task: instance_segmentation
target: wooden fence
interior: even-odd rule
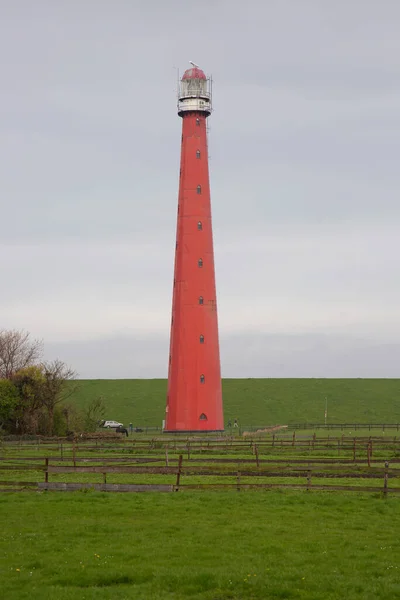
[[[7,448],[12,449],[38,449],[43,448],[56,450],[61,452],[65,448],[76,452],[80,449],[95,451],[118,450],[129,451],[130,448],[136,451],[143,450],[155,450],[159,448],[168,448],[176,451],[183,448],[195,451],[222,451],[239,452],[255,446],[266,449],[278,447],[282,448],[293,447],[307,449],[330,449],[339,447],[344,450],[355,447],[362,447],[372,443],[376,449],[383,449],[390,446],[400,449],[400,435],[376,436],[334,436],[318,437],[315,433],[311,436],[303,436],[295,430],[291,433],[274,433],[267,437],[259,437],[255,436],[239,438],[226,436],[213,438],[209,437],[201,438],[182,436],[171,438],[160,437],[149,439],[145,439],[138,437],[131,439],[112,441],[103,440],[79,439],[72,442],[66,442],[65,438],[57,439],[41,439],[25,441],[21,440],[17,441],[7,442]]]
[[[3,458],[0,462],[0,491],[35,491],[49,490],[70,491],[84,489],[92,489],[102,491],[136,492],[153,491],[173,492],[197,489],[235,489],[239,491],[247,489],[296,489],[334,491],[382,492],[386,497],[388,493],[400,494],[400,458],[393,458],[391,462],[379,460],[359,463],[335,459],[298,459],[287,463],[277,459],[260,459],[258,452],[252,460],[220,457],[212,460],[199,457],[184,460],[182,453],[177,457],[169,457],[166,452],[165,465],[138,465],[138,462],[160,462],[160,457],[130,457],[125,459],[109,457],[76,457],[62,461],[57,457],[39,457]],[[142,476],[154,475],[162,477],[163,481],[159,483],[107,483],[107,475],[118,474]],[[53,477],[72,473],[79,475],[90,473],[99,475],[101,481],[92,483],[49,481]],[[40,481],[23,481],[5,478],[7,473],[13,476],[22,472],[26,475],[33,472],[41,474]],[[319,480],[363,480],[364,485],[352,485],[347,481],[331,485],[319,481]],[[199,483],[190,481],[190,478],[214,477],[221,481]],[[268,481],[259,482],[259,478],[270,479],[298,479],[289,483]],[[365,485],[372,480],[381,481],[380,485]],[[100,461],[104,464],[92,464]],[[235,481],[225,482],[229,478]]]

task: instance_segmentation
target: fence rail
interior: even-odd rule
[[[385,496],[389,493],[400,493],[400,468],[395,468],[386,461],[382,464],[369,465],[361,471],[358,463],[352,465],[354,469],[349,469],[349,463],[329,463],[329,469],[321,471],[321,464],[313,468],[304,461],[303,466],[288,464],[275,464],[275,468],[263,469],[257,456],[250,468],[234,468],[221,469],[222,463],[211,466],[195,465],[190,459],[185,462],[182,454],[178,456],[177,466],[146,466],[134,464],[112,465],[77,465],[75,460],[70,464],[60,464],[58,459],[44,457],[42,464],[25,463],[22,458],[19,464],[0,464],[0,472],[17,474],[23,472],[43,472],[44,481],[33,481],[4,479],[0,479],[0,491],[31,491],[50,490],[69,491],[89,488],[102,491],[117,491],[132,492],[153,491],[176,492],[180,490],[223,489],[262,489],[285,488],[332,491],[355,491],[382,492]],[[174,481],[155,483],[133,482],[107,483],[107,476],[116,474],[168,477]],[[72,474],[99,474],[103,481],[90,483],[82,482],[49,481],[50,476]],[[356,486],[346,483],[331,485],[319,483],[321,479],[326,480],[336,479],[347,480],[382,480],[382,486],[360,485]],[[305,479],[305,483],[256,481],[261,478],[270,479],[282,478]],[[212,476],[222,481],[186,482],[181,481],[191,477],[201,478]],[[226,478],[234,478],[235,482],[224,482]],[[244,477],[253,481],[243,481]],[[389,479],[392,483],[389,489]]]
[[[265,435],[231,436],[158,436],[147,438],[139,435],[129,439],[78,439],[68,442],[64,439],[28,440],[21,442],[10,441],[3,444],[0,459],[0,491],[68,491],[89,489],[114,492],[174,492],[190,490],[248,490],[289,489],[335,491],[351,491],[400,494],[400,435],[387,433],[380,435],[348,435],[344,432],[332,434],[327,431],[310,435],[295,429],[290,432],[286,429]]]
[[[322,423],[306,423],[302,423],[288,424],[288,429],[295,429],[302,430],[310,429],[343,430],[352,429],[356,430],[367,429],[369,430],[378,429],[383,431],[388,430],[395,430],[400,431],[400,424],[398,423],[351,423],[332,423],[328,424]]]
[[[327,430],[364,430],[393,430],[400,431],[400,423],[324,423],[302,422],[292,423],[288,422],[281,431],[324,429]],[[237,433],[248,432],[253,433],[264,430],[271,432],[282,425],[278,424],[261,425],[247,424],[239,424],[238,429],[226,427],[225,431],[220,433],[219,437],[229,436],[233,433]],[[133,433],[139,436],[142,434],[145,436],[152,435],[160,435],[164,438],[175,438],[187,437],[186,433],[177,433],[175,434],[165,433],[161,427],[155,427],[139,426],[134,428]],[[34,442],[47,443],[48,438],[44,436],[31,434],[17,435],[4,435],[2,439],[7,442],[19,443],[26,442]],[[211,438],[215,437],[215,432],[201,432],[202,438]]]

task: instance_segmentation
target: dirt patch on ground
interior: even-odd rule
[[[279,430],[285,429],[289,426],[285,425],[278,425],[267,428],[261,429],[255,430],[257,431],[251,432],[247,431],[243,432],[243,437],[249,436],[258,435],[265,433],[273,433]]]

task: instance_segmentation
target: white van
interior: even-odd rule
[[[115,421],[112,420],[108,421],[104,421],[104,422],[102,426],[104,428],[113,428],[122,427],[123,425],[122,423]]]

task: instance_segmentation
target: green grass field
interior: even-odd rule
[[[237,491],[236,477],[222,473],[237,468],[237,458],[242,456],[252,463],[242,467],[241,484],[255,483],[255,478],[243,473],[245,469],[256,472],[258,468],[248,440],[234,440],[222,439],[218,448],[208,448],[209,438],[197,442],[198,448],[191,448],[191,464],[218,457],[224,461],[232,455],[233,463],[216,465],[220,475],[182,475],[179,492],[107,493],[84,490],[74,492],[4,492],[0,494],[0,590],[7,600],[93,599],[192,600],[302,599],[307,600],[383,600],[400,597],[400,547],[397,542],[400,519],[400,498],[393,489],[399,485],[394,458],[398,457],[398,439],[381,433],[381,438],[374,438],[374,457],[378,462],[367,467],[365,437],[356,452],[360,463],[315,465],[313,471],[327,474],[333,471],[363,475],[360,479],[341,477],[331,479],[313,474],[313,485],[373,486],[367,494],[355,491],[277,490]],[[78,449],[70,443],[6,443],[2,446],[2,481],[44,481],[44,472],[30,469],[43,466],[45,456],[52,456],[52,465],[73,465],[73,451],[83,467],[123,464],[121,459],[142,457],[151,470],[135,474],[108,473],[107,483],[175,483],[177,456],[186,448],[185,438],[171,436],[169,459],[175,466],[170,474],[152,474],[154,457],[161,467],[165,464],[165,438],[160,435],[160,442],[141,433],[131,438],[98,446],[89,441],[79,443]],[[337,447],[342,438],[321,441],[321,447],[294,445],[286,432],[279,434],[288,444],[273,446],[270,433],[258,442],[261,458],[274,458],[279,462],[266,468],[282,472],[298,467],[296,460],[300,457],[309,470],[310,461],[320,458],[352,458],[353,451],[348,438],[343,449]],[[102,482],[102,473],[50,472],[48,482]],[[306,485],[304,472],[300,478],[265,478],[265,483]],[[383,495],[383,468],[386,458],[391,462],[388,498]],[[193,484],[213,484],[214,490],[191,491],[183,486]],[[216,491],[214,483],[234,483],[230,491]],[[183,466],[191,466],[186,452]],[[375,472],[378,479],[362,479]],[[39,462],[27,460],[40,456]],[[17,470],[6,470],[12,464]],[[18,456],[26,461],[18,464]]]
[[[325,396],[328,400],[328,423],[396,423],[400,421],[400,380],[394,379],[224,379],[223,384],[225,420],[237,418],[242,425],[252,426],[277,424],[312,423],[324,423]],[[153,380],[81,380],[75,398],[79,405],[85,406],[94,398],[102,396],[107,408],[106,418],[119,420],[127,425],[131,421],[135,426],[148,427],[160,427],[164,416],[167,380],[155,379]]]
[[[0,581],[3,599],[12,600],[95,599],[180,600],[264,599],[351,600],[383,600],[400,597],[400,547],[397,542],[400,520],[399,502],[395,499],[384,500],[378,496],[275,491],[271,492],[156,494],[57,493],[29,494],[4,494],[0,496]]]
[[[400,546],[396,543],[400,526],[400,498],[393,493],[384,498],[382,494],[384,460],[397,456],[397,429],[385,432],[378,429],[375,433],[391,443],[380,450],[375,441],[373,457],[383,461],[376,468],[382,471],[379,479],[368,481],[377,491],[329,492],[284,490],[200,491],[181,490],[177,493],[103,493],[90,490],[75,492],[25,492],[0,494],[0,591],[5,600],[135,599],[140,600],[234,600],[261,599],[302,600],[383,600],[400,597]],[[400,380],[260,380],[224,380],[225,420],[238,418],[242,426],[324,422],[325,395],[328,399],[328,423],[395,423],[400,421]],[[106,418],[145,427],[159,427],[165,410],[166,380],[82,380],[74,398],[81,407],[102,395],[107,408]],[[278,444],[261,452],[261,456],[280,456],[285,466],[294,457],[339,456],[338,446],[327,449]],[[52,449],[38,442],[30,446],[3,444],[3,457],[10,463],[20,454],[56,456],[61,452],[58,443]],[[172,476],[110,474],[107,482],[169,482]],[[52,474],[50,481],[101,481],[101,474]],[[44,473],[3,471],[2,478],[8,480],[43,481]],[[125,440],[126,453],[149,453],[148,449],[132,449],[133,442],[153,444],[152,435],[139,434]],[[165,459],[165,437],[152,452],[160,454],[160,465]],[[124,450],[110,447],[104,451],[104,461]],[[276,438],[291,440],[292,433],[283,429]],[[339,480],[335,482],[361,486],[362,480]],[[369,436],[375,431],[356,431],[345,434]],[[356,452],[365,462],[366,444]],[[340,457],[352,456],[352,448],[340,451]],[[296,432],[300,441],[314,432]],[[197,481],[196,476],[185,476],[181,483]],[[255,460],[249,445],[242,453]],[[327,436],[329,432],[318,430],[316,436]],[[84,443],[78,454],[87,455]],[[390,487],[397,486],[397,479],[390,479]],[[369,469],[355,464],[354,469]],[[175,448],[170,457],[181,452]]]

